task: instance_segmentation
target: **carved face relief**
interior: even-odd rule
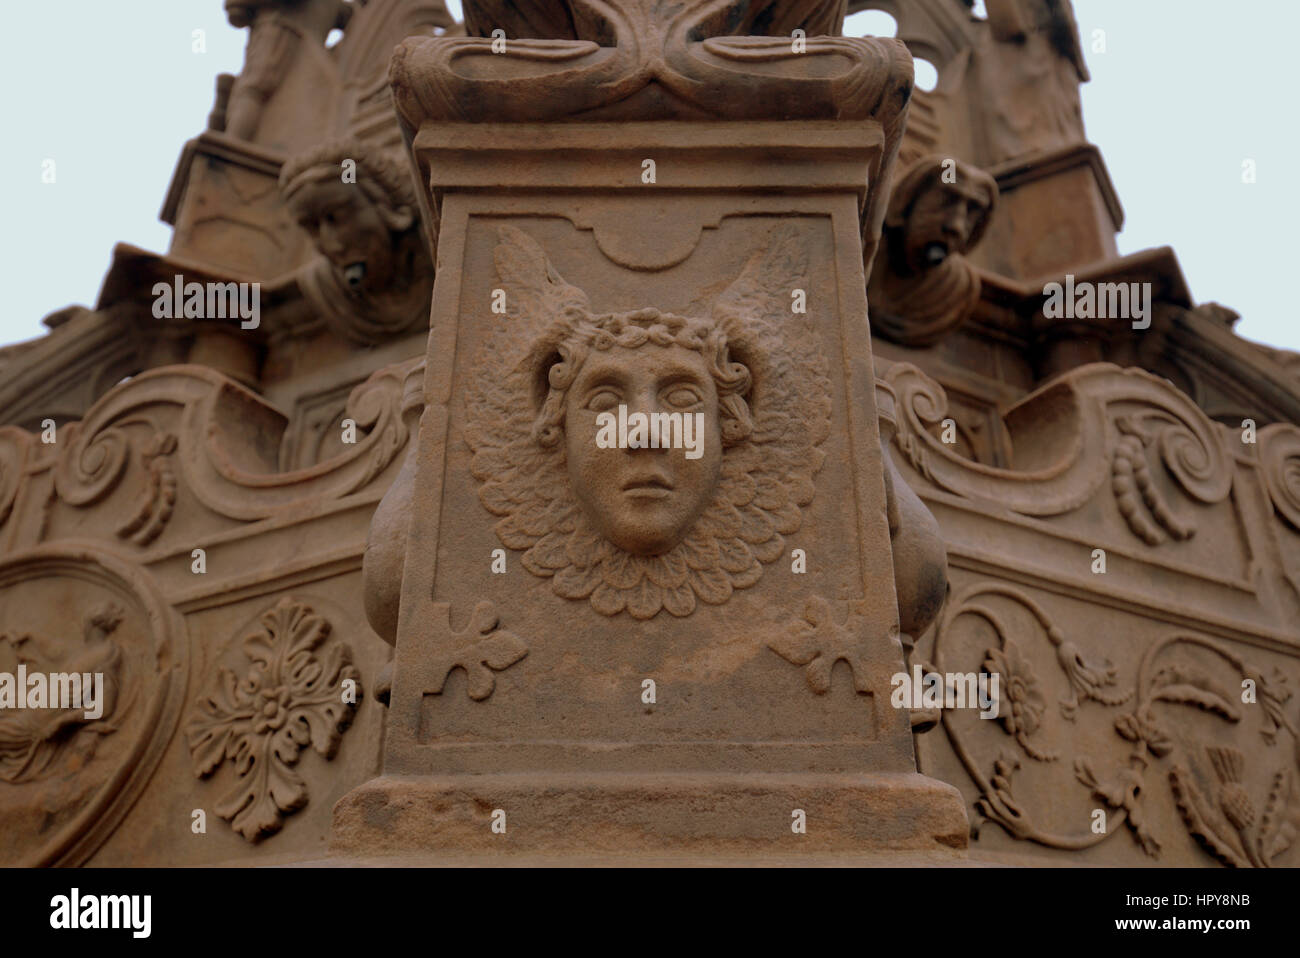
[[[717,390],[700,352],[677,345],[666,347],[649,344],[634,349],[621,346],[591,352],[567,394],[564,423],[567,469],[577,498],[596,528],[615,545],[637,555],[661,555],[676,546],[712,500],[719,478],[722,459]],[[630,423],[628,448],[599,442],[602,423],[608,427],[615,419]],[[645,422],[654,432],[637,437],[637,421]],[[662,448],[632,448],[644,441]]]
[[[801,248],[790,231],[777,228],[731,287],[716,298],[709,318],[685,318],[650,308],[601,315],[590,310],[585,295],[561,278],[535,241],[518,229],[503,225],[495,257],[510,313],[484,341],[466,392],[465,438],[474,454],[470,466],[501,543],[522,553],[520,562],[533,575],[551,579],[552,591],[561,598],[587,601],[600,615],[651,619],[661,611],[687,617],[700,602],[717,605],[761,580],[764,566],[785,553],[786,536],[798,531],[825,453],[818,448],[829,432],[830,396],[825,363],[806,317],[790,318],[788,290],[807,283]]]
[[[986,199],[950,187],[936,186],[922,191],[906,219],[904,250],[907,268],[913,272],[920,272],[937,266],[950,255],[965,253],[972,244],[971,239],[989,210],[989,204]]]
[[[328,259],[340,284],[355,292],[382,290],[389,284],[395,271],[394,236],[393,224],[380,206],[373,202],[359,185],[344,183],[337,175],[305,184],[293,191],[288,201],[289,210],[301,227],[310,235],[318,251]]]

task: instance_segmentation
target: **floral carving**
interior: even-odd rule
[[[1225,864],[1234,867],[1267,867],[1294,844],[1297,836],[1294,812],[1291,807],[1294,773],[1286,767],[1276,770],[1262,813],[1241,783],[1246,757],[1236,748],[1207,746],[1205,750],[1219,784],[1212,800],[1197,787],[1187,767],[1177,763],[1170,770],[1170,783],[1179,811],[1190,833],[1213,855]]]
[[[839,661],[845,661],[853,672],[855,688],[860,692],[871,692],[869,678],[871,670],[863,652],[866,631],[866,620],[856,603],[850,603],[846,621],[838,624],[830,603],[820,595],[807,599],[802,616],[792,620],[767,642],[769,647],[793,665],[804,666],[809,687],[819,695],[829,692],[834,665]]]
[[[586,600],[602,615],[650,619],[665,609],[674,616],[691,615],[699,601],[717,605],[760,580],[764,566],[780,556],[814,494],[813,478],[825,458],[819,446],[829,433],[829,381],[807,317],[789,315],[789,293],[805,270],[800,244],[789,229],[780,230],[751,259],[736,282],[718,298],[708,319],[687,319],[648,309],[603,316],[589,311],[586,296],[560,278],[536,242],[515,228],[502,227],[495,257],[511,313],[485,345],[467,400],[466,436],[483,506],[502,519],[494,526],[502,544],[523,552],[522,563],[534,575],[551,578],[554,593],[567,599]],[[716,404],[701,400],[703,421],[720,431],[721,459],[714,478],[695,479],[689,463],[663,458],[666,507],[687,518],[612,496],[608,471],[584,486],[581,463],[574,462],[592,443],[575,447],[566,433],[570,395],[586,364],[621,360],[636,372],[644,362],[638,350],[656,347],[702,365],[709,373],[700,393],[717,394]],[[655,541],[644,545],[622,527],[649,526]],[[543,401],[536,396],[538,382],[549,384]]]
[[[527,644],[512,632],[499,629],[499,618],[491,602],[481,601],[475,606],[468,624],[464,630],[452,633],[449,647],[432,653],[427,664],[428,674],[431,680],[425,691],[432,694],[441,694],[447,678],[455,668],[464,669],[468,679],[468,697],[476,701],[486,700],[495,690],[495,672],[506,670],[529,654]]]
[[[355,711],[355,700],[360,697],[359,675],[352,665],[349,646],[331,638],[331,625],[304,603],[285,597],[261,616],[259,622],[241,640],[248,667],[242,675],[223,668],[205,695],[196,702],[186,730],[196,776],[207,777],[228,760],[233,766],[238,781],[215,808],[249,842],[280,830],[284,817],[308,804],[307,785],[294,770],[303,749],[309,745],[327,759],[332,758]],[[355,682],[355,697],[345,694],[345,681]]]
[[[1078,760],[1075,765],[1075,777],[1091,791],[1092,796],[1106,803],[1107,807],[1121,811],[1125,822],[1146,854],[1152,857],[1158,857],[1161,846],[1147,826],[1139,797],[1143,784],[1143,771],[1146,766],[1131,766],[1118,769],[1113,779],[1104,782],[1099,780],[1086,760]]]
[[[941,714],[944,727],[957,755],[981,791],[974,808],[981,817],[1001,825],[1012,837],[1063,850],[1083,849],[1109,839],[1123,823],[1146,855],[1158,858],[1164,844],[1153,831],[1141,802],[1151,765],[1164,761],[1171,794],[1189,833],[1214,857],[1226,865],[1267,867],[1295,844],[1300,817],[1300,802],[1294,794],[1295,764],[1300,762],[1300,739],[1284,705],[1292,695],[1281,672],[1267,677],[1225,645],[1200,635],[1177,633],[1158,640],[1143,655],[1133,688],[1124,694],[1115,687],[1118,670],[1109,663],[1091,663],[1032,599],[1014,587],[998,584],[974,585],[955,597],[938,625],[934,652],[935,668],[941,671],[945,642],[957,617],[973,614],[987,620],[1002,639],[1001,648],[986,651],[982,667],[1000,674],[999,722],[1032,759],[1056,758],[1037,742],[1046,708],[1038,680],[1021,648],[1007,639],[1007,626],[996,609],[972,599],[998,595],[1031,611],[1056,649],[1056,662],[1071,685],[1071,698],[1060,702],[1063,717],[1073,722],[1084,700],[1114,707],[1136,699],[1131,709],[1113,718],[1113,730],[1131,746],[1125,764],[1100,772],[1088,758],[1075,761],[1074,778],[1115,814],[1104,833],[1060,834],[1039,827],[1011,795],[1010,777],[1020,763],[1003,748],[990,778],[968,746],[967,735],[948,709]],[[1271,773],[1267,798],[1253,796],[1245,780],[1246,759],[1240,748],[1216,743],[1185,743],[1169,730],[1163,708],[1190,707],[1237,726],[1245,719],[1247,701],[1258,706],[1259,734],[1268,746],[1275,747],[1281,730],[1293,740]],[[1170,659],[1164,654],[1174,647],[1211,653],[1234,669],[1244,689],[1253,689],[1255,698],[1242,698],[1197,662]],[[1197,762],[1202,756],[1209,771],[1197,772]]]
[[[989,649],[982,666],[988,674],[998,673],[1000,677],[998,684],[999,694],[996,713],[1007,734],[1011,735],[1031,757],[1041,760],[1053,760],[1058,757],[1055,753],[1042,752],[1029,743],[1029,738],[1040,728],[1045,708],[1045,700],[1033,670],[1014,642],[1005,638],[1002,649]]]
[[[1032,830],[1023,828],[1024,812],[1012,794],[1012,776],[1021,767],[1018,757],[1011,751],[1003,750],[994,762],[993,773],[989,780],[989,788],[975,801],[975,809],[979,816],[974,822],[972,828],[973,835],[978,837],[981,819],[997,822],[1016,838],[1028,837]]]

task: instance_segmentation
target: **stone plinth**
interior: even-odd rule
[[[306,244],[304,236],[285,210],[279,194],[278,179],[284,157],[276,152],[209,130],[185,145],[160,217],[175,228],[168,258],[198,269],[226,273],[243,280],[267,282],[288,272],[299,263]]]
[[[438,265],[418,448],[377,515],[367,555],[368,610],[374,627],[397,645],[382,777],[354,790],[335,807],[334,847],[341,852],[409,851],[632,852],[648,848],[698,854],[797,849],[841,852],[959,850],[966,844],[965,810],[952,787],[916,775],[908,711],[890,705],[890,678],[903,664],[865,296],[864,251],[874,252],[881,216],[875,189],[897,150],[898,114],[874,120],[870,103],[904,104],[911,68],[888,41],[834,41],[836,54],[865,80],[841,118],[531,122],[452,123],[411,87],[438,70],[452,39],[401,51],[393,69],[429,216],[438,226]],[[618,410],[699,417],[697,439],[662,448],[606,448],[598,429]]]

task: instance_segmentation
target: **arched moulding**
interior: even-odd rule
[[[1274,507],[1295,530],[1300,531],[1300,429],[1291,424],[1274,424],[1261,429],[1258,435],[1258,445],[1263,474]],[[0,499],[0,515],[3,509],[3,499]]]
[[[276,472],[278,441],[287,423],[284,416],[250,391],[205,366],[173,366],[145,372],[105,395],[77,425],[55,466],[55,489],[62,500],[78,507],[98,502],[121,482],[133,445],[130,428],[144,424],[154,436],[167,434],[149,414],[160,407],[181,407],[179,422],[171,427],[176,437],[174,452],[184,483],[203,504],[224,517],[243,520],[262,519],[307,503],[336,499],[357,492],[379,475],[405,445],[409,434],[400,414],[404,381],[416,360],[379,370],[350,395],[345,414],[356,423],[357,441],[336,457],[303,470]],[[136,451],[143,458],[151,452],[147,443]]]
[[[0,672],[21,662],[28,672],[102,675],[102,715],[88,719],[84,708],[0,710],[0,864],[32,866],[75,866],[85,863],[116,829],[145,790],[177,728],[188,685],[190,650],[183,620],[165,601],[149,576],[135,566],[86,544],[44,545],[0,561]]]
[[[22,482],[23,470],[28,457],[28,450],[32,440],[32,435],[23,430],[10,426],[0,427],[0,526],[7,521]]]
[[[1061,515],[1082,506],[1112,475],[1114,458],[1124,435],[1139,437],[1142,449],[1155,453],[1186,494],[1201,504],[1215,504],[1228,496],[1234,479],[1233,461],[1222,444],[1218,427],[1187,397],[1161,378],[1140,370],[1099,363],[1080,367],[1054,380],[1011,407],[1003,416],[1018,454],[1032,463],[1025,469],[994,468],[964,459],[928,431],[947,416],[947,400],[942,387],[909,363],[892,366],[886,377],[898,396],[898,444],[910,464],[929,481],[950,492],[1032,516]],[[1157,499],[1156,514],[1165,515],[1165,505]]]

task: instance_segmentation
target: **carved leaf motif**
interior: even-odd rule
[[[1190,833],[1213,855],[1228,867],[1243,867],[1248,863],[1243,852],[1214,828],[1207,810],[1208,803],[1192,781],[1187,769],[1180,765],[1174,765],[1169,772],[1169,780],[1176,804]]]
[[[813,596],[807,600],[802,617],[777,628],[767,643],[771,649],[791,663],[805,667],[808,684],[813,691],[820,695],[830,691],[833,666],[839,661],[846,661],[853,673],[855,687],[860,693],[872,691],[869,681],[870,667],[863,653],[863,623],[861,613],[851,605],[845,623],[837,625],[831,604],[821,596]]]
[[[1220,715],[1226,719],[1236,722],[1240,720],[1240,714],[1228,703],[1213,692],[1190,685],[1169,685],[1162,689],[1153,697],[1157,700],[1192,705]]]
[[[466,672],[468,683],[467,689],[469,697],[477,702],[489,698],[495,689],[495,671],[503,671],[524,658],[529,652],[525,642],[512,632],[498,629],[499,619],[491,602],[482,601],[477,604],[466,629],[453,635],[453,647],[435,655],[430,665],[435,680],[428,690],[431,694],[441,694],[447,678],[454,669],[461,668]]]
[[[231,670],[221,669],[215,688],[197,707],[205,719],[192,721],[190,728],[190,749],[196,775],[202,777],[209,775],[225,761],[228,753],[232,755],[238,750],[231,739],[242,739],[253,716],[252,702],[241,702],[242,696],[238,690],[239,679]]]
[[[1293,822],[1284,817],[1289,809],[1292,790],[1292,775],[1288,770],[1283,769],[1275,773],[1271,789],[1260,821],[1259,848],[1264,860],[1270,862],[1288,850],[1296,840],[1297,832]]]
[[[241,678],[229,669],[221,669],[210,691],[195,703],[187,733],[196,777],[205,778],[228,760],[233,765],[238,782],[217,804],[216,811],[250,842],[280,830],[284,816],[303,807],[309,798],[305,782],[293,769],[303,749],[310,745],[327,759],[332,758],[357,706],[343,700],[343,681],[359,681],[348,646],[337,641],[320,648],[330,639],[331,625],[305,605],[285,597],[262,616],[257,627],[243,638],[241,646],[250,667]]]

